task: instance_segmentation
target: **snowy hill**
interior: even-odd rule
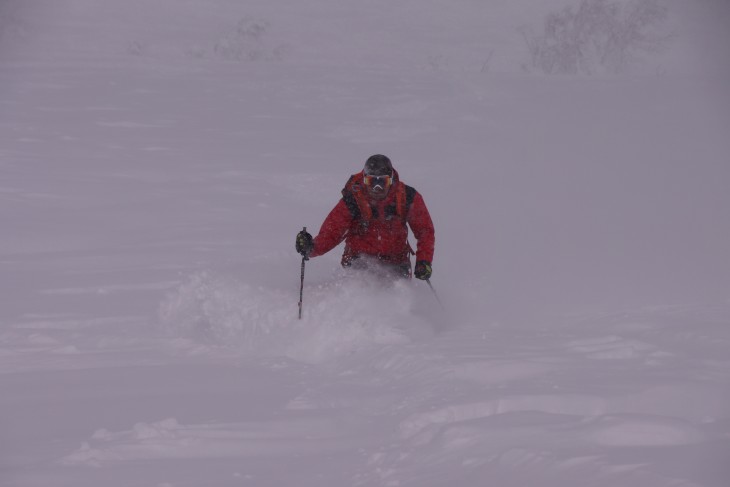
[[[572,4],[568,1],[391,1],[77,0],[4,1],[0,6],[0,303],[0,486],[442,486],[719,487],[727,484],[730,443],[730,235],[728,62],[725,51],[730,17],[724,1],[667,1],[669,42],[620,73],[551,75],[524,69],[530,60],[523,32],[542,29],[544,16]],[[343,183],[375,152],[389,155],[404,180],[421,191],[437,226],[433,284],[447,309],[441,310],[427,286],[417,281],[387,286],[342,277],[339,249],[307,263],[303,320],[297,320],[300,257],[293,251],[294,235],[303,225],[315,231],[339,198]]]

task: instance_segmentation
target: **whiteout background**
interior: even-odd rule
[[[540,27],[544,15],[569,2],[450,0],[178,1],[4,0],[0,10],[0,486],[528,486],[725,486],[730,476],[730,217],[729,11],[724,2],[669,0],[672,44],[622,76],[547,77],[521,70],[528,57],[518,27]],[[303,320],[296,320],[300,260],[293,250],[293,235],[304,225],[316,231],[346,180],[373,153],[389,154],[405,181],[423,193],[438,230],[433,282],[448,310],[441,313],[424,283],[398,284],[389,289],[341,278],[338,250],[308,263]],[[248,18],[243,38],[234,32],[240,20]]]

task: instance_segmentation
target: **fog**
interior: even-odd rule
[[[610,487],[723,486],[727,478],[728,322],[730,299],[730,89],[730,9],[726,2],[666,0],[667,19],[656,26],[658,38],[615,71],[591,58],[586,71],[550,75],[531,64],[526,32],[540,33],[546,16],[576,3],[565,0],[371,0],[253,0],[1,0],[0,10],[0,422],[0,485],[118,486],[281,485],[409,485]],[[404,181],[422,193],[437,229],[432,284],[445,308],[439,307],[430,288],[418,280],[387,285],[345,280],[339,264],[341,248],[306,262],[303,320],[296,319],[301,258],[294,250],[294,236],[304,226],[316,233],[347,180],[374,153],[388,154]]]
[[[407,70],[435,69],[430,77],[442,92],[409,108],[423,114],[421,121],[404,116],[389,125],[409,136],[404,141],[391,138],[369,142],[339,140],[313,133],[274,163],[286,170],[286,158],[298,172],[324,172],[333,177],[321,193],[337,195],[338,187],[369,153],[389,153],[406,180],[421,190],[436,217],[438,237],[436,274],[458,293],[461,286],[485,285],[497,308],[563,311],[654,304],[710,302],[727,299],[730,288],[730,228],[726,214],[730,197],[725,189],[730,170],[727,160],[730,105],[727,86],[728,9],[724,2],[670,2],[674,41],[651,66],[656,75],[616,80],[530,76],[520,73],[521,47],[517,27],[529,23],[540,26],[540,16],[550,8],[541,2],[460,3],[457,9],[438,4],[424,10],[415,4],[363,6],[321,3],[286,14],[273,3],[254,6],[253,13],[267,16],[273,38],[265,49],[297,50],[294,59],[313,59],[323,80],[335,78],[354,66],[381,71],[373,81],[390,85]],[[171,60],[203,38],[202,25],[220,26],[216,9],[234,8],[234,1],[201,10],[194,2],[159,2],[144,9],[154,22],[139,22],[139,6],[80,2],[3,2],[3,15],[21,35],[3,35],[5,58],[27,60],[61,51],[103,60],[107,42],[121,52],[136,43],[152,58]],[[329,110],[327,106],[309,106],[308,118],[324,126],[390,123],[403,107],[383,105],[381,122],[374,113],[362,114],[362,107],[374,100],[398,96],[398,89],[339,87],[330,98],[345,109]],[[292,134],[285,129],[241,148],[241,156],[253,158]],[[308,215],[297,215],[317,228],[332,198]],[[22,90],[23,80],[6,71],[4,89]],[[36,161],[40,176],[47,172],[45,165],[72,167],[72,161]],[[476,71],[491,49],[491,76]],[[215,164],[217,147],[195,153]],[[109,162],[121,169],[137,160]],[[191,144],[191,149],[207,144],[204,138]],[[462,28],[463,37],[446,35]],[[352,35],[341,37],[342,29],[352,30]]]

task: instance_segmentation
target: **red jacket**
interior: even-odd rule
[[[385,199],[378,201],[368,197],[366,189],[362,183],[362,172],[352,176],[343,190],[343,197],[325,219],[314,241],[314,247],[309,256],[314,257],[327,253],[344,240],[345,246],[343,257],[343,264],[347,264],[352,258],[361,255],[375,256],[390,263],[397,264],[408,262],[411,251],[408,241],[408,224],[417,241],[416,261],[424,260],[432,263],[434,248],[434,228],[431,218],[421,195],[413,188],[406,185],[399,180],[397,172],[394,170],[394,182]]]

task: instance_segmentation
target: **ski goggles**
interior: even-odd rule
[[[388,189],[392,185],[393,181],[393,177],[389,175],[378,176],[372,175],[365,175],[363,180],[365,185],[373,189],[380,187],[382,189]]]

